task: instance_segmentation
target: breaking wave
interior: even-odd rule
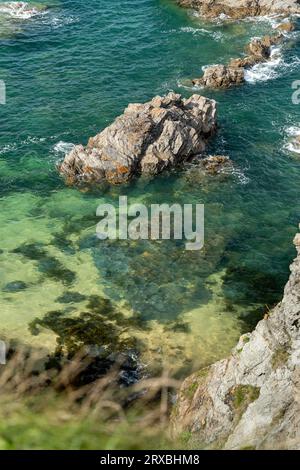
[[[292,126],[291,126],[285,129],[286,138],[286,141],[283,147],[285,151],[286,150],[293,153],[300,154],[300,127]]]
[[[245,80],[248,82],[253,84],[260,81],[266,81],[272,79],[277,78],[280,72],[279,68],[284,64],[282,54],[281,47],[271,47],[271,54],[270,59],[266,62],[260,63],[255,65],[250,69],[245,71]]]
[[[72,149],[76,146],[72,143],[65,142],[63,141],[59,141],[59,142],[55,144],[53,148],[54,152],[58,154],[62,154],[66,155],[68,153],[72,151]]]
[[[7,15],[13,18],[26,20],[38,15],[45,14],[46,12],[45,11],[33,6],[26,2],[6,2],[0,6],[0,13]]]

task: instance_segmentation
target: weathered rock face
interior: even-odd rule
[[[244,72],[243,68],[221,65],[215,65],[206,68],[203,75],[200,79],[196,79],[192,80],[194,85],[203,86],[211,88],[228,88],[234,85],[238,85],[244,82]]]
[[[285,288],[283,300],[257,326],[253,333],[242,336],[231,356],[191,376],[183,383],[173,415],[174,430],[178,432],[189,430],[194,445],[207,448],[243,449],[247,448],[266,449],[300,449],[300,233],[294,240],[298,255],[291,267],[291,276]]]
[[[258,63],[268,61],[271,55],[271,47],[280,43],[284,41],[284,36],[281,34],[270,36],[265,36],[262,38],[255,38],[247,45],[245,50],[248,55],[242,58],[232,59],[229,64],[229,66],[234,67],[239,67],[248,68]]]
[[[228,88],[235,85],[239,85],[244,82],[245,73],[245,69],[253,66],[258,63],[267,61],[271,55],[271,46],[279,43],[284,40],[284,36],[280,33],[272,36],[266,36],[262,38],[255,38],[247,45],[246,49],[247,57],[232,59],[228,65],[214,65],[206,68],[202,77],[198,79],[193,79],[192,82],[194,85],[203,86],[211,88]]]
[[[256,38],[252,40],[246,48],[246,52],[250,54],[250,56],[254,56],[262,61],[267,60],[270,56],[271,51],[270,50],[271,46],[278,44],[283,41],[284,38],[282,34],[279,34],[271,36],[265,36],[262,38]]]
[[[253,39],[248,46],[246,50],[250,53],[249,54],[257,57],[263,59],[261,60],[266,60],[269,58],[270,54],[270,48],[260,39]]]
[[[181,6],[197,10],[203,17],[210,18],[215,18],[223,14],[230,16],[232,18],[244,18],[248,16],[256,16],[277,13],[294,14],[300,12],[300,6],[298,0],[177,0],[177,3]]]
[[[99,134],[90,139],[86,148],[81,145],[75,147],[66,157],[60,167],[60,171],[67,179],[69,183],[92,182],[96,183],[106,180],[114,185],[128,181],[134,176],[143,174],[154,175],[191,157],[202,153],[205,149],[207,139],[213,134],[216,128],[216,102],[199,95],[194,95],[188,99],[183,99],[177,94],[171,93],[164,97],[157,96],[151,101],[145,104],[130,104],[123,114],[116,119],[114,123]]]

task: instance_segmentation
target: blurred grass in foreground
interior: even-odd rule
[[[130,387],[123,388],[118,385],[118,367],[113,368],[108,374],[82,386],[75,385],[78,374],[82,373],[88,362],[86,357],[78,355],[70,360],[59,370],[45,367],[44,358],[37,353],[28,354],[22,350],[11,355],[7,365],[0,367],[0,450],[21,450],[26,449],[77,450],[135,450],[183,448],[184,444],[172,441],[169,431],[169,414],[171,403],[170,396],[180,384],[165,373],[161,377],[143,380]]]

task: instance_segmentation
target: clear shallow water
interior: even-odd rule
[[[83,193],[65,186],[55,169],[66,143],[82,143],[110,123],[131,102],[142,102],[172,90],[188,96],[194,92],[186,84],[186,79],[201,75],[202,66],[223,61],[240,54],[248,39],[270,31],[272,24],[269,20],[209,24],[164,0],[92,0],[88,2],[74,1],[50,2],[48,11],[24,21],[7,17],[0,24],[0,78],[7,84],[7,105],[0,107],[0,246],[1,334],[53,348],[56,336],[62,334],[49,318],[49,312],[55,311],[59,318],[72,318],[82,312],[98,314],[93,305],[104,296],[113,300],[121,316],[106,319],[102,327],[110,326],[121,338],[137,337],[145,362],[153,366],[164,363],[183,372],[211,362],[225,355],[235,343],[240,333],[251,328],[262,315],[266,305],[271,306],[279,299],[288,275],[288,266],[294,254],[291,242],[300,219],[299,189],[300,177],[300,156],[289,150],[290,128],[300,126],[299,107],[291,103],[291,83],[300,76],[299,45],[296,33],[269,67],[259,67],[252,71],[245,86],[224,92],[204,92],[218,101],[220,130],[210,149],[212,153],[228,154],[235,163],[235,173],[217,178],[203,178],[187,168],[159,177],[153,182],[137,181],[125,188],[113,188],[97,193]],[[170,242],[97,242],[95,238],[96,208],[103,201],[115,201],[126,192],[130,201],[202,203],[206,206],[206,244],[203,252],[186,252],[183,245]],[[30,323],[36,318],[46,319],[37,332]],[[91,327],[96,317],[91,315]]]

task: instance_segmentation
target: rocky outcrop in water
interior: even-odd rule
[[[80,145],[76,146],[65,158],[59,169],[70,184],[83,182],[98,183],[105,180],[113,184],[123,183],[138,175],[155,175],[192,157],[203,153],[205,149],[207,140],[216,130],[216,101],[195,94],[188,99],[183,99],[179,94],[171,93],[163,97],[158,96],[144,104],[130,104],[123,114],[116,119],[114,123],[99,134],[89,140],[87,147]]]
[[[242,58],[232,59],[227,66],[220,64],[207,67],[204,71],[202,78],[192,80],[193,85],[207,87],[215,89],[221,88],[228,88],[232,86],[241,85],[244,81],[245,73],[245,69],[253,66],[259,63],[264,62],[270,59],[272,46],[278,44],[284,40],[284,36],[280,33],[272,36],[266,36],[262,38],[254,38],[247,46],[245,51],[248,55]]]
[[[233,168],[233,163],[228,156],[220,155],[211,155],[200,160],[199,164],[197,165],[198,169],[199,167],[204,170],[206,174],[215,175],[221,172],[225,169]]]
[[[237,67],[221,65],[215,65],[206,68],[203,75],[200,79],[196,79],[192,80],[192,84],[199,86],[203,86],[211,88],[228,88],[233,85],[238,85],[244,82],[244,69],[241,67]]]
[[[250,16],[255,16],[279,13],[290,14],[300,13],[300,6],[298,0],[212,0],[177,0],[177,2],[180,6],[197,10],[201,16],[208,18],[215,18],[221,15],[226,15],[232,18],[244,18]]]
[[[188,430],[192,445],[205,448],[246,449],[300,449],[300,233],[293,240],[298,254],[292,265],[290,278],[285,288],[283,300],[259,322],[253,333],[243,335],[230,357],[202,370],[185,380],[179,394],[177,403],[173,413],[173,423],[176,434]]]

